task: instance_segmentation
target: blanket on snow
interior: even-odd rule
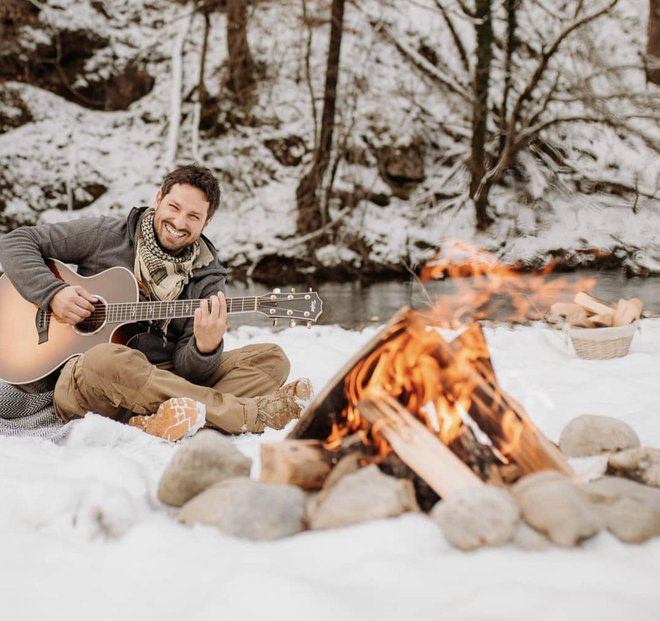
[[[65,424],[57,417],[53,405],[53,390],[31,393],[14,386],[0,381],[0,435],[17,436],[32,436],[57,441],[65,437],[69,432],[75,420]]]

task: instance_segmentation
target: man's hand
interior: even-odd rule
[[[70,285],[56,292],[50,302],[50,306],[54,314],[63,322],[70,325],[75,325],[89,317],[94,310],[94,305],[98,300],[81,286],[77,285]]]
[[[194,319],[194,334],[196,341],[197,348],[201,353],[206,354],[214,352],[219,346],[228,327],[226,299],[221,291],[216,295],[210,296],[211,308],[204,300],[199,307],[195,310]]]

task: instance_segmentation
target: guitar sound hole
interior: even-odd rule
[[[91,315],[86,319],[79,323],[75,326],[76,330],[82,334],[91,334],[96,332],[102,328],[106,321],[106,305],[104,301],[100,301],[95,304],[95,308]]]

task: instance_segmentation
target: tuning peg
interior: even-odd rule
[[[278,321],[275,317],[275,319],[272,319],[272,326],[275,327],[277,326]]]
[[[312,322],[311,321],[307,321],[306,323],[306,327],[309,329],[311,329],[312,325]]]
[[[296,291],[296,289],[295,288],[291,288],[291,293],[295,293]]]
[[[292,319],[290,320],[289,321],[289,327],[294,327],[296,325],[296,321]]]
[[[313,292],[313,288],[311,287],[309,287],[308,291],[311,292]]]
[[[278,294],[281,293],[281,289],[279,288],[274,288],[273,290],[273,294],[274,293]]]

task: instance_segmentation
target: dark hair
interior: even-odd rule
[[[207,198],[209,204],[208,213],[208,218],[212,217],[219,205],[220,195],[221,194],[218,182],[211,170],[198,164],[190,164],[179,167],[168,173],[163,182],[161,187],[160,192],[163,197],[167,195],[173,186],[177,184],[185,184],[190,185],[202,191]]]

